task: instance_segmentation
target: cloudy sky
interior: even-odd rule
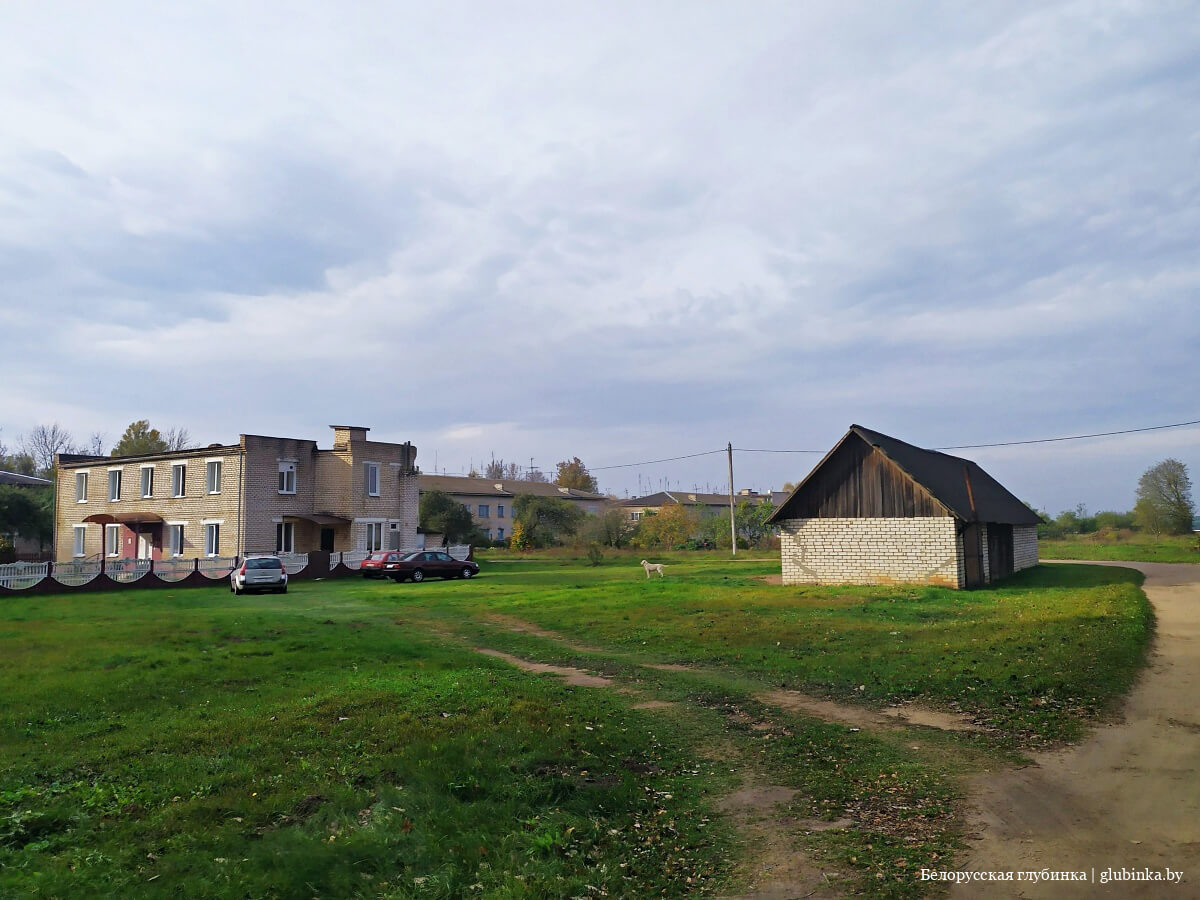
[[[417,442],[424,470],[462,471],[492,455],[542,467],[576,454],[594,468],[723,448],[828,449],[853,421],[927,447],[1056,436],[1200,419],[1200,18],[1195,2],[875,4],[764,1],[748,3],[4,3],[0,22],[0,440],[48,421],[115,439],[133,418],[186,427],[197,440],[230,442],[244,431],[329,439],[328,423],[368,424],[375,438]],[[1038,507],[1129,508],[1139,472],[1173,454],[1200,476],[1200,428],[1104,440],[966,452]],[[725,459],[718,456],[597,472],[613,492],[726,484]],[[738,454],[736,484],[764,490],[804,476],[816,455]]]

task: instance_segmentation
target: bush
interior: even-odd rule
[[[602,563],[604,556],[599,544],[593,542],[587,549],[587,557],[591,566],[598,566]]]

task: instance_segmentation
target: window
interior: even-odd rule
[[[86,526],[82,525],[75,525],[73,529],[74,544],[73,549],[73,555],[76,557],[81,557],[85,555],[85,548]]]
[[[497,505],[497,518],[504,518],[505,514],[505,509],[504,505]]]
[[[76,502],[82,503],[87,502],[87,488],[88,474],[85,472],[78,472],[76,475]]]
[[[631,521],[639,521],[642,517],[642,512],[632,512],[628,515]]]
[[[117,557],[121,555],[121,537],[120,532],[121,526],[116,524],[107,524],[105,527],[105,543],[106,553],[108,557]]]
[[[377,551],[381,549],[382,543],[382,523],[366,523],[366,545],[365,549],[368,551]]]
[[[169,554],[172,558],[182,556],[184,543],[183,533],[184,531],[184,524],[168,524],[168,534]]]
[[[210,523],[205,525],[205,552],[208,557],[217,556],[219,552],[219,541],[220,525],[216,523]]]
[[[364,463],[365,486],[365,491],[368,496],[379,496],[379,465],[376,463]]]
[[[120,501],[122,474],[121,470],[110,470],[108,474],[109,480],[109,501]]]
[[[172,496],[177,498],[185,496],[186,470],[186,464],[181,463],[172,465]]]
[[[490,529],[486,529],[486,536],[489,541],[492,540],[492,529],[488,528]]]
[[[278,492],[285,494],[294,494],[296,491],[296,464],[293,462],[280,462],[278,469]]]
[[[153,496],[153,480],[154,470],[152,466],[146,466],[141,469],[141,497],[145,498],[149,498]]]
[[[504,533],[505,529],[501,526],[497,531],[497,540],[504,540]]]
[[[221,461],[208,461],[206,464],[206,478],[207,492],[210,494],[219,494],[221,491],[221,483],[222,465]]]
[[[276,543],[275,552],[290,553],[294,552],[294,523],[277,523],[276,530]]]
[[[478,513],[479,517],[484,518],[490,517],[490,509],[489,505],[482,504],[478,506]]]

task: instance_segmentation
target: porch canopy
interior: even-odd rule
[[[336,527],[337,526],[347,525],[351,523],[351,519],[327,514],[284,514],[283,519],[300,519],[312,522],[319,525]]]
[[[99,513],[87,516],[82,521],[86,523],[107,524],[122,524],[126,525],[143,524],[160,524],[164,522],[163,516],[150,512],[122,512],[113,514]]]

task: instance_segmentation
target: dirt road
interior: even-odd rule
[[[1122,724],[1101,727],[1084,743],[1067,751],[1038,757],[1036,766],[989,775],[978,782],[967,830],[980,838],[971,842],[964,868],[976,872],[1094,872],[1096,881],[1080,885],[1059,881],[962,884],[951,892],[956,897],[1200,897],[1200,566],[1141,563],[1117,563],[1146,573],[1145,591],[1157,614],[1157,630],[1149,664],[1128,699]],[[1183,872],[1181,884],[1123,880],[1101,884],[1101,873],[1109,869],[1166,871]]]

